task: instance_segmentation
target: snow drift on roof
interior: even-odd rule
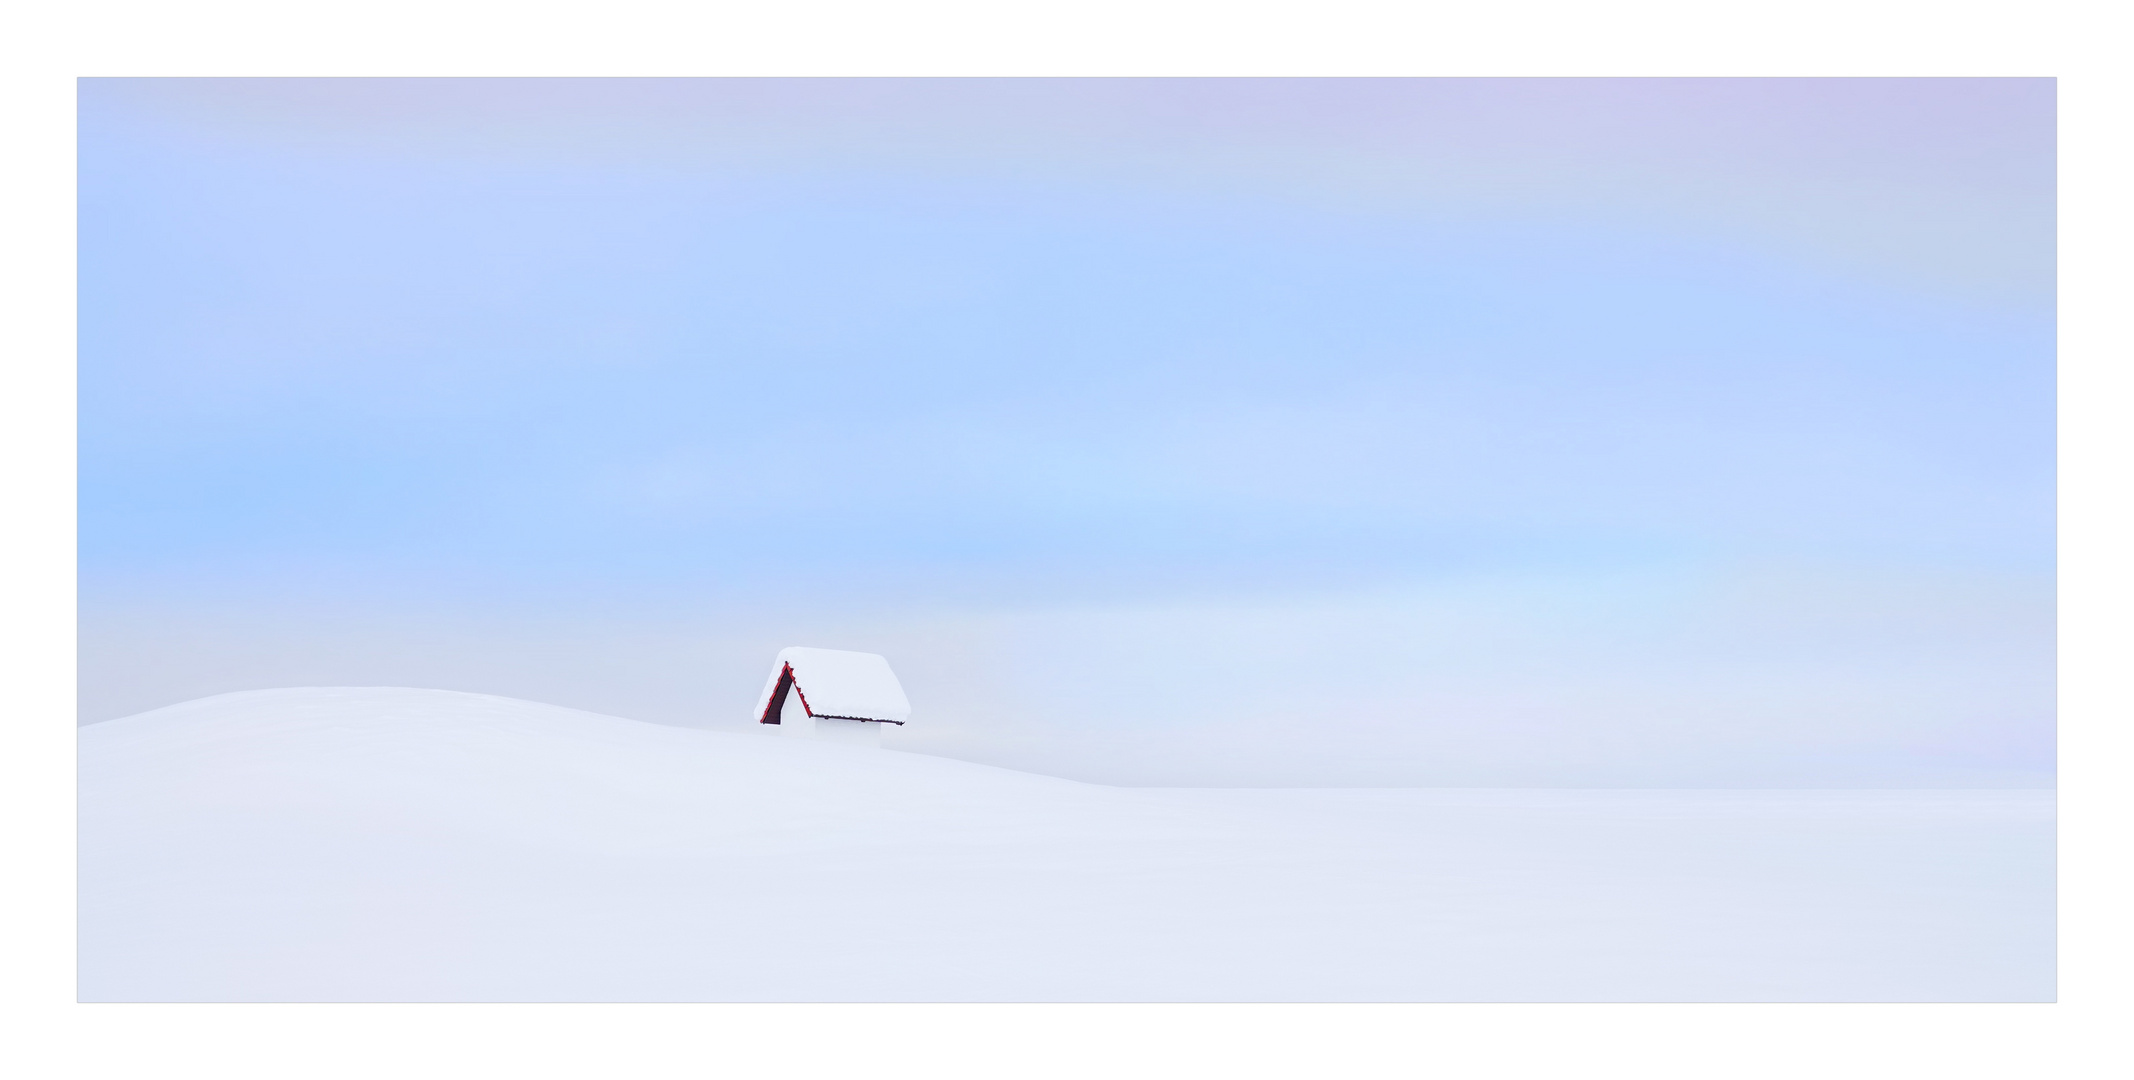
[[[909,718],[910,706],[899,682],[883,656],[869,653],[790,646],[780,652],[756,706],[755,715],[762,715],[777,689],[780,677],[789,664],[793,672],[794,685],[810,715],[902,723]]]

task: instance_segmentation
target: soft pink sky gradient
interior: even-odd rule
[[[1991,301],[2049,306],[2053,287],[2055,85],[2051,79],[1273,79],[193,80],[98,87],[184,123],[191,133],[344,152],[579,162],[596,155],[608,167],[899,168],[931,174],[1030,173],[1160,188],[1234,185],[1246,192],[1430,217],[1537,213],[1620,215],[1640,223],[1784,248],[1895,284],[1964,290]]]

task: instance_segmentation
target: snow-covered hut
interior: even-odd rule
[[[800,647],[782,649],[757,704],[756,717],[759,724],[774,725],[780,733],[878,745],[882,724],[904,725],[910,713],[909,702],[884,656],[868,653]]]

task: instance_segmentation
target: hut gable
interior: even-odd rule
[[[804,716],[820,720],[901,725],[909,718],[910,706],[900,684],[883,656],[867,653],[790,646],[780,652],[755,710],[758,724],[781,725],[791,699],[796,699]]]

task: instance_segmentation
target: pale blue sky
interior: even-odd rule
[[[81,95],[81,564],[85,719],[251,685],[424,680],[676,722],[723,722],[726,682],[787,644],[875,648],[920,673],[937,712],[930,749],[1039,769],[1147,782],[2030,783],[2050,772],[2053,531],[2052,86],[2048,80],[439,82],[87,81]],[[1345,656],[1359,656],[1345,750],[1299,755]],[[694,673],[585,659],[626,639],[667,660]]]

